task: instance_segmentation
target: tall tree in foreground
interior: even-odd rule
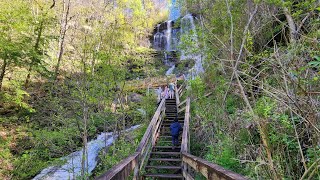
[[[54,78],[56,80],[59,73],[59,70],[61,62],[63,57],[64,51],[64,47],[66,35],[68,28],[68,23],[70,20],[71,19],[70,16],[71,0],[63,0],[62,5],[63,6],[62,11],[60,22],[59,40],[58,44],[59,48],[58,47],[57,63],[55,67]]]
[[[30,29],[29,28],[30,19],[31,15],[29,7],[27,2],[16,0],[10,1],[6,0],[0,2],[1,9],[0,10],[0,58],[1,62],[0,67],[1,67],[0,72],[0,90],[2,89],[3,81],[5,76],[12,67],[17,66],[23,67],[27,65],[25,60],[27,48],[30,42],[28,33]]]

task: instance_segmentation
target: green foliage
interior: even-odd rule
[[[95,170],[94,174],[96,177],[103,173],[118,163],[122,160],[126,158],[133,153],[134,153],[139,143],[143,136],[148,124],[146,124],[141,127],[135,131],[128,134],[126,134],[118,139],[113,145],[109,147],[107,153],[101,153],[100,156],[101,161]]]
[[[16,107],[18,111],[19,110],[25,110],[31,113],[35,112],[35,108],[34,110],[27,102],[26,104],[26,100],[29,96],[28,92],[22,89],[18,82],[14,81],[13,80],[11,87],[14,90],[11,92],[0,92],[0,95],[2,102],[0,102],[1,103],[7,108],[11,106],[12,107]]]
[[[48,164],[48,162],[44,161],[34,152],[25,152],[21,157],[21,158],[15,160],[14,163],[15,166],[17,170],[13,172],[13,179],[29,179],[31,178],[38,173],[41,169],[45,168]]]
[[[276,104],[276,102],[272,99],[268,97],[262,96],[264,97],[262,97],[258,100],[256,104],[255,113],[259,116],[263,118],[267,118],[272,115],[273,112]]]
[[[320,57],[319,56],[315,56],[314,58],[315,60],[308,63],[311,67],[320,68]]]
[[[237,158],[237,155],[235,147],[231,147],[233,143],[227,140],[223,140],[223,144],[220,144],[220,146],[218,150],[217,147],[209,146],[209,149],[205,156],[205,160],[206,159],[209,161],[214,162],[222,166],[227,169],[235,171],[240,173],[242,172],[243,173],[244,172],[238,160],[234,160]]]
[[[196,77],[196,78],[190,81],[191,88],[193,93],[194,94],[198,97],[200,97],[204,95],[205,89],[205,85],[201,78],[200,77]]]

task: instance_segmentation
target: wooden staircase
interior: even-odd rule
[[[99,180],[121,180],[132,179],[136,180],[143,179],[181,179],[194,180],[197,174],[202,174],[206,179],[215,180],[223,179],[226,180],[246,180],[247,178],[231,171],[227,170],[220,166],[190,154],[190,135],[189,131],[190,111],[190,98],[188,97],[180,103],[180,99],[184,92],[184,85],[175,88],[175,99],[163,99],[160,103],[135,153],[125,159],[102,175],[97,178]],[[170,130],[170,125],[174,120],[177,114],[179,123],[183,126],[183,131],[179,138],[180,146],[173,149],[172,146]],[[182,84],[186,85],[186,81]]]
[[[170,131],[170,127],[171,123],[173,123],[175,118],[177,114],[177,109],[176,98],[172,99],[167,99],[165,104],[166,110],[164,119],[161,125],[160,134],[157,139],[155,145],[152,149],[151,153],[146,166],[145,167],[146,174],[144,175],[145,179],[183,179],[181,164],[182,160],[181,155],[181,147],[182,146],[173,148],[171,138]],[[179,122],[183,127],[184,118],[183,116],[178,116]],[[179,139],[179,144],[181,145],[181,135]]]

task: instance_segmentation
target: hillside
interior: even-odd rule
[[[73,176],[61,178],[93,179],[106,172],[123,160],[134,153],[159,105],[156,89],[172,82],[177,86],[184,84],[180,102],[190,100],[190,127],[190,154],[251,179],[320,179],[320,29],[320,2],[315,0],[226,0],[222,1],[202,0],[67,0],[1,0],[0,8],[0,179],[31,179],[49,167],[61,167],[69,161],[62,157],[70,157],[78,152],[80,166],[75,174],[74,166],[67,170]],[[186,116],[178,113],[179,104],[174,100],[166,100],[162,107],[175,106],[173,113],[162,112],[171,118],[167,123]],[[104,143],[95,153],[93,170],[89,166],[90,146],[104,136]],[[180,169],[182,164],[172,168]],[[202,179],[195,174],[194,179]],[[181,155],[175,151],[172,155]],[[177,177],[182,178],[183,172]]]

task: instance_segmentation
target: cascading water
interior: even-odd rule
[[[175,65],[173,65],[166,71],[165,75],[167,75],[167,76],[173,73],[174,68],[175,70]]]
[[[157,31],[154,36],[154,46],[156,50],[160,51],[164,51],[164,63],[168,66],[170,66],[166,73],[166,75],[172,74],[175,67],[173,60],[175,59],[176,51],[179,50],[181,55],[180,58],[181,61],[186,60],[193,60],[195,63],[194,67],[191,69],[187,76],[193,78],[198,75],[204,72],[202,64],[202,56],[201,51],[199,47],[198,36],[196,30],[195,19],[192,14],[188,14],[181,18],[180,22],[180,27],[174,26],[177,20],[180,16],[180,10],[177,4],[176,0],[172,0],[169,7],[170,13],[168,21],[157,25]]]
[[[170,19],[168,22],[167,20],[167,24],[166,37],[166,49],[167,51],[171,51],[171,40],[172,26],[171,27],[172,22]]]
[[[52,166],[45,169],[41,171],[42,172],[32,179],[35,180],[66,180],[75,179],[81,175],[81,167],[83,148],[82,150],[72,153],[69,155],[65,157],[61,158],[61,160],[67,161],[64,165],[57,167]],[[97,158],[99,153],[104,147],[109,146],[112,144],[117,137],[118,136],[112,133],[102,133],[96,137],[98,138],[94,140],[93,140],[88,143],[88,166],[87,168],[89,175],[97,165]],[[136,125],[136,126],[129,127],[131,128],[124,130],[127,132],[131,131],[140,127],[140,125]]]
[[[182,40],[180,43],[189,45],[186,47],[181,49],[181,53],[180,60],[185,60],[190,59],[195,61],[195,65],[194,66],[190,71],[191,78],[193,78],[201,73],[205,72],[204,71],[202,64],[202,57],[199,46],[198,37],[195,24],[194,21],[194,17],[190,14],[186,14],[181,20],[181,32]]]
[[[163,39],[163,34],[164,33],[160,32],[160,24],[158,24],[157,27],[157,31],[155,35],[154,36],[154,48],[157,50],[161,50]]]

